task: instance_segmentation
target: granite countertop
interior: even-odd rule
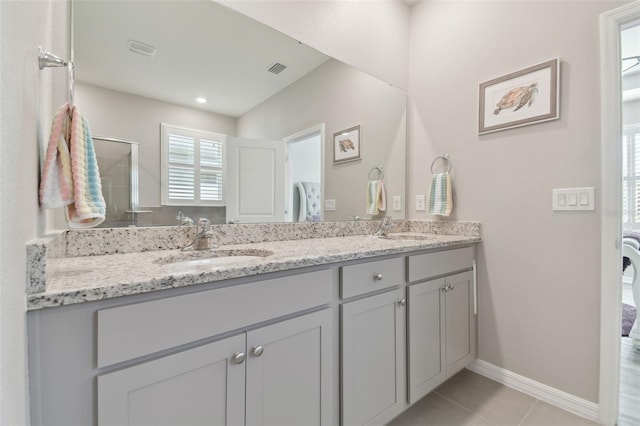
[[[167,263],[166,258],[184,253],[176,249],[74,257],[63,257],[49,260],[53,273],[47,277],[44,291],[27,293],[27,309],[31,310],[106,299],[241,277],[294,269],[419,250],[457,246],[481,242],[479,235],[446,235],[422,233],[404,233],[416,235],[424,239],[413,240],[409,239],[398,240],[382,239],[369,235],[342,236],[326,238],[316,238],[223,245],[219,250],[264,250],[274,253],[266,257],[255,257],[229,260],[217,265],[198,261]]]

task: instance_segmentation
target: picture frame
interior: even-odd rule
[[[490,80],[479,85],[479,114],[478,135],[559,119],[560,67],[560,62],[559,58],[554,59]]]
[[[361,160],[361,130],[360,125],[356,125],[356,126],[337,132],[333,134],[333,163],[338,164],[353,161]]]

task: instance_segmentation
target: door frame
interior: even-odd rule
[[[620,378],[620,350],[621,338],[619,330],[619,320],[621,313],[621,287],[610,284],[621,280],[621,237],[622,173],[621,156],[622,114],[620,32],[627,24],[640,19],[640,2],[636,1],[600,15],[601,108],[601,307],[599,413],[599,423],[603,425],[613,425],[617,422]]]
[[[289,151],[290,144],[312,135],[319,134],[321,143],[321,183],[321,193],[322,197],[321,202],[324,206],[325,182],[325,123],[321,123],[316,125],[295,133],[282,139],[285,143],[285,160],[286,164],[285,171],[285,195],[287,198],[287,209],[286,220],[289,222],[293,221],[294,214],[293,211],[292,199],[293,193],[291,177],[292,175],[291,165]],[[324,220],[324,209],[322,209],[321,220]]]

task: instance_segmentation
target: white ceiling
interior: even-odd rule
[[[207,110],[235,117],[239,116],[306,74],[328,59],[325,55],[241,14],[208,0],[188,1],[144,0],[124,1],[84,0],[74,2],[74,55],[77,81],[174,103]],[[153,46],[157,49],[153,58],[131,53],[127,46],[130,39]],[[278,75],[265,71],[277,61],[288,66]],[[195,97],[204,97],[209,101],[202,105],[195,103]]]

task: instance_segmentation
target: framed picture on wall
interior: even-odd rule
[[[361,149],[361,136],[360,125],[358,125],[350,128],[333,134],[333,163],[335,164],[358,160],[362,159],[360,155]]]
[[[479,134],[484,134],[546,121],[554,120],[559,118],[559,59],[557,58],[543,63],[526,68],[480,84],[479,109]]]

